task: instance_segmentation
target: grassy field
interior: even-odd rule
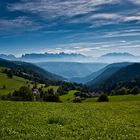
[[[68,93],[68,94],[60,96],[60,100],[63,102],[72,102],[72,100],[73,100],[75,96],[74,95],[75,92],[77,92],[77,90],[70,90]]]
[[[10,92],[12,92],[18,89],[22,86],[27,85],[26,82],[29,80],[24,80],[26,79],[22,78],[15,76],[11,79],[7,77],[7,75],[0,72],[0,96],[3,95],[5,95],[9,93]],[[6,87],[5,89],[2,89],[3,87],[4,84]]]
[[[49,86],[46,88],[44,88],[44,91],[47,91],[48,89],[52,89],[56,92],[58,90],[59,86]]]
[[[110,139],[117,140],[139,140],[140,138],[140,95],[135,96],[131,95],[124,97],[123,95],[121,100],[121,97],[117,96],[112,97],[112,101],[107,103],[88,102],[79,104],[69,103],[56,103],[34,102],[14,102],[0,101],[0,116],[1,120],[0,125],[0,138],[5,140],[12,139],[25,139],[56,140],[112,140]],[[129,101],[125,100],[129,98]]]
[[[133,101],[140,101],[140,94],[138,95],[122,95],[114,96],[110,96],[108,97],[110,102],[121,102],[128,101],[126,102]],[[88,98],[82,102],[86,103],[92,103],[96,102],[98,98]]]
[[[2,73],[2,68],[0,68],[0,96],[9,94],[11,91],[11,93],[16,90],[17,90],[22,86],[27,86],[29,85],[25,82],[29,81],[25,79],[20,77],[15,76],[14,75],[12,79],[8,78],[6,74]],[[60,87],[58,86],[50,86],[46,88],[44,88],[44,91],[46,91],[51,88],[55,91],[58,91],[56,90]],[[41,84],[38,84],[38,87],[41,87]],[[4,90],[3,88],[4,84],[6,88]],[[32,87],[31,83],[30,86]]]

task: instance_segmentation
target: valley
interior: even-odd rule
[[[34,64],[17,61],[11,61],[0,59],[0,115],[1,119],[0,128],[0,134],[2,139],[54,139],[78,140],[79,139],[100,139],[98,140],[119,139],[136,140],[140,139],[140,125],[139,121],[140,115],[139,111],[140,105],[140,70],[140,63],[115,63],[107,65],[105,64],[84,64],[93,72],[84,78],[85,84],[74,83],[63,77],[64,75],[59,76],[55,71],[47,71]],[[66,70],[66,64],[68,72],[73,68],[72,65],[78,63],[63,63],[58,62],[58,70],[63,69],[62,72]],[[76,69],[77,73],[83,68],[77,66]],[[44,63],[44,66],[49,65],[50,68],[51,61],[48,63]],[[55,69],[57,63],[53,62],[52,64]],[[104,96],[107,100],[100,97]]]
[[[140,0],[0,0],[0,140],[140,140]]]

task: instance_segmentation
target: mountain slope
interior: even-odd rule
[[[135,63],[131,65],[129,65],[119,70],[115,73],[109,78],[108,79],[107,81],[111,83],[112,84],[122,81],[122,82],[125,81],[133,80],[135,78],[140,77],[140,63]]]
[[[99,90],[107,92],[109,92],[115,89],[117,89],[126,88],[131,89],[137,86],[140,87],[140,63],[135,63],[130,65],[129,65],[118,70],[113,74],[107,78],[102,80],[102,81],[97,80],[99,81],[97,82],[91,83],[90,87],[95,90]]]
[[[8,68],[18,69],[22,69],[22,70],[27,72],[31,72],[35,75],[33,76],[38,75],[38,77],[45,79],[48,79],[53,81],[57,80],[55,81],[60,80],[64,80],[64,78],[60,76],[56,75],[46,71],[43,69],[35,65],[29,63],[23,62],[14,61],[10,61],[2,59],[0,59],[0,66]]]
[[[126,66],[130,64],[130,63],[125,62],[123,63],[115,63],[108,65],[105,67],[96,72],[94,72],[91,74],[82,78],[75,78],[71,79],[72,82],[83,83],[83,84],[88,83],[89,85],[93,85],[91,84],[94,83],[95,78],[97,82],[97,78],[98,79],[103,79],[101,78],[103,76],[105,80],[105,77],[107,77],[107,74],[109,76],[115,72],[119,69]],[[103,74],[102,76],[99,75]],[[99,76],[101,77],[99,78],[98,76]],[[112,68],[112,72],[111,70]]]
[[[28,85],[27,84],[26,82],[28,81],[25,79],[20,77],[14,76],[12,79],[8,78],[6,74],[2,73],[1,68],[0,69],[0,96],[5,95],[11,92],[11,93],[16,90],[17,90],[22,86]],[[3,86],[5,86],[5,89],[3,89]]]

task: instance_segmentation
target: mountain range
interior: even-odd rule
[[[87,56],[80,54],[73,53],[69,54],[65,53],[61,52],[63,53],[41,53],[37,53],[25,54],[20,57],[15,57],[14,55],[10,55],[0,54],[0,58],[6,59],[9,60],[14,60],[30,62],[34,63],[45,62],[78,62],[85,63],[89,62],[99,63],[109,63],[126,62],[140,62],[140,56],[136,56],[129,53],[108,53],[103,55],[99,57],[94,57],[94,55],[92,56]]]
[[[109,57],[137,57],[129,53],[108,53],[106,54],[101,56],[102,58]]]
[[[20,61],[33,62],[46,62],[50,61],[51,62],[56,61],[60,62],[59,61],[63,62],[67,61],[65,62],[69,61],[68,62],[78,61],[77,62],[81,60],[83,61],[90,58],[90,57],[85,56],[81,54],[72,53],[68,54],[69,53],[65,53],[61,52],[63,53],[37,53],[25,54],[20,57],[15,57],[15,56],[11,54],[9,55],[4,54],[0,54],[0,58],[6,59],[9,60],[16,60]]]
[[[140,62],[140,56],[136,56],[129,53],[108,53],[104,55],[103,55],[97,59],[97,62],[111,63],[124,62]]]

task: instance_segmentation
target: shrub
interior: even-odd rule
[[[78,96],[74,98],[73,101],[75,103],[81,103],[82,102],[80,97]]]
[[[33,94],[31,89],[25,86],[21,87],[18,91],[15,91],[12,95],[12,99],[15,100],[29,101],[32,101],[34,98]]]
[[[97,102],[108,102],[109,100],[108,96],[104,94],[103,94],[98,98]]]
[[[6,87],[7,86],[3,85],[2,89],[6,89]]]
[[[140,91],[139,87],[134,87],[130,92],[131,94],[136,95],[140,93]]]
[[[13,77],[13,72],[10,70],[8,70],[7,73],[7,77],[12,79]]]
[[[51,102],[61,102],[59,96],[54,94],[46,94],[43,99],[44,101]]]
[[[128,89],[123,87],[124,88],[116,89],[112,92],[114,92],[114,95],[127,95],[129,90]]]
[[[49,117],[48,120],[48,124],[55,124],[64,125],[65,119],[64,119],[60,117],[52,116],[53,117]]]
[[[52,89],[48,89],[48,91],[43,94],[43,100],[49,102],[60,102],[60,99],[58,95],[56,94],[55,93],[53,89],[51,88]]]

